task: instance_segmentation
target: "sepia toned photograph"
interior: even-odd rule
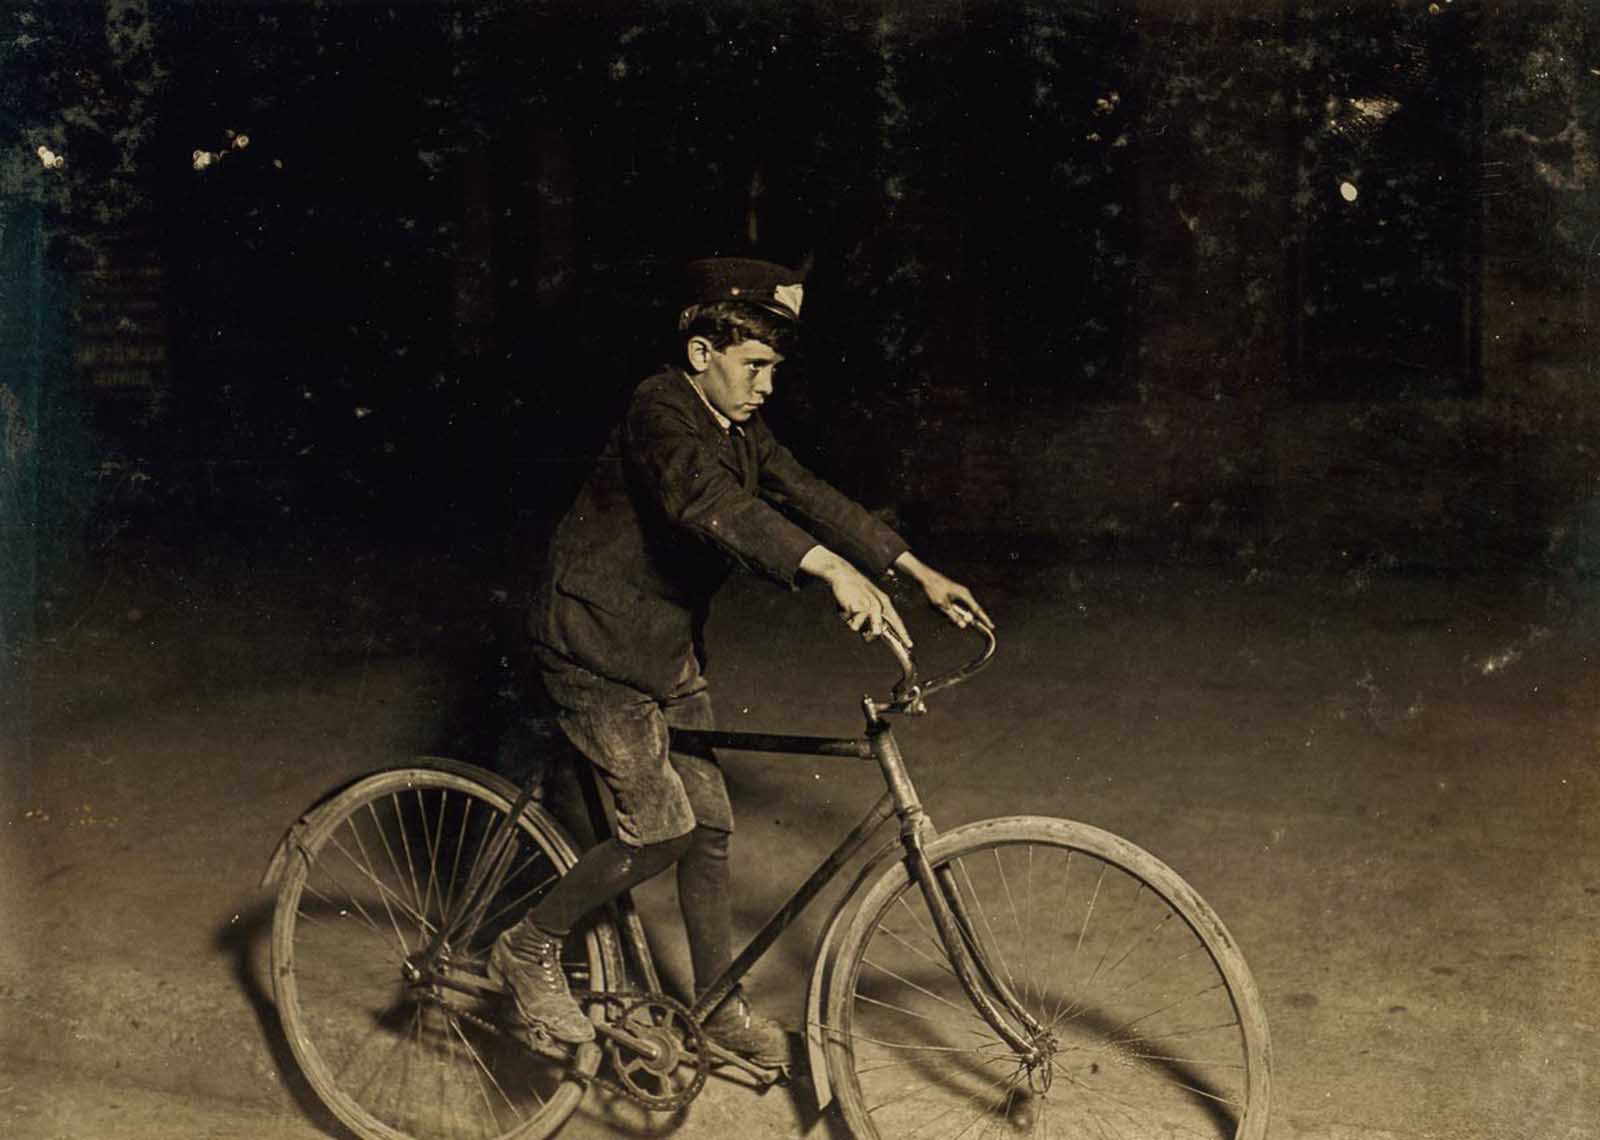
[[[1600,4],[1575,0],[0,0],[0,1137],[59,1140],[1600,1140]]]

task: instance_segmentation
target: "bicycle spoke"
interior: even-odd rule
[[[1164,975],[1168,970],[1204,948],[1198,942],[1194,942],[1175,958],[1157,963],[1145,973],[1124,981],[1114,988],[1103,992],[1104,997],[1113,997],[1133,990],[1152,978]],[[1107,977],[1115,973],[1143,947],[1156,945],[1161,932],[1176,919],[1175,913],[1167,909],[1144,937],[1129,947],[1105,973]],[[1069,1003],[1063,1003],[1052,1018],[1052,1026],[1070,1020],[1084,1008],[1083,1001]],[[1087,991],[1089,983],[1085,982],[1082,990]]]
[[[898,1005],[870,997],[864,994],[857,994],[857,1000],[899,1014],[938,1024],[944,1024],[935,1017]],[[959,1011],[967,1014],[988,1029],[988,1027],[970,1006],[966,1011],[951,1005]],[[963,1026],[961,1031],[977,1036],[981,1036],[978,1030]],[[947,1005],[952,1004],[941,998],[940,1001]]]
[[[1023,932],[1014,897],[1011,890],[1009,878],[1006,874],[1000,858],[1000,850],[998,846],[991,849],[995,859],[996,868],[1013,920],[1013,924],[1022,940],[1020,948],[1021,960],[1020,965],[1023,975],[1022,1002],[1026,1005],[1030,982],[1030,968],[1027,939]],[[1008,968],[1007,973],[1009,978],[1010,972]]]
[[[1061,889],[1063,897],[1060,908],[1061,922],[1060,927],[1061,935],[1065,936],[1071,914],[1073,861],[1077,853],[1070,850],[1066,853],[1063,869]],[[1062,1006],[1071,1000],[1071,988],[1063,987],[1062,993],[1046,1024],[1052,1024],[1059,1016]]]
[[[1102,1089],[1079,1080],[1058,1067],[1058,1073],[1076,1087],[1101,1099],[1107,1101],[1129,1120],[1137,1124],[1142,1124],[1149,1119],[1149,1113],[1121,1098],[1116,1097]],[[1187,1125],[1166,1123],[1164,1127],[1171,1128],[1176,1127],[1182,1131],[1199,1137],[1207,1134]],[[1191,1092],[1200,1092],[1200,1090],[1186,1089]]]
[[[889,1041],[853,1031],[843,1034],[853,1041],[860,1041],[886,1048],[900,1049],[917,1052],[948,1053],[969,1054],[979,1052],[976,1048],[966,1048],[955,1046],[923,1045],[910,1042]],[[829,1033],[839,1034],[840,1030],[826,1029]]]
[[[406,825],[405,809],[402,799],[398,794],[390,797],[394,805],[395,829],[398,833],[405,856],[404,865],[412,887],[412,898],[420,914],[426,915],[426,907],[423,901],[421,888],[417,878],[417,861],[411,849],[410,831]]]
[[[477,924],[476,929],[482,929],[486,927],[493,927],[500,918],[515,910],[519,913],[527,909],[533,897],[541,893],[559,878],[559,873],[553,872],[537,884],[499,907],[493,914],[487,916]],[[524,866],[531,866],[533,861],[531,858]],[[507,878],[514,879],[516,874]]]
[[[1158,1062],[1165,1066],[1179,1066],[1214,1068],[1244,1072],[1245,1066],[1241,1063],[1216,1061],[1208,1058],[1184,1056],[1149,1052],[1123,1051],[1121,1055],[1134,1060]]]
[[[954,978],[958,976],[954,968],[950,963],[944,945],[929,923],[924,922],[922,917],[906,902],[909,892],[900,894],[897,898],[898,905],[907,914],[922,936],[933,949],[934,954],[929,960],[936,961],[944,971]],[[890,933],[890,928],[885,925],[882,929],[886,933]]]
[[[522,1115],[483,1060],[479,1053],[466,1038],[459,1025],[454,1019],[448,1019],[450,1027],[475,1066],[475,1070],[479,1077],[477,1084],[482,1097],[486,1116],[493,1128],[498,1130],[498,1123],[494,1108],[494,1102],[489,1095],[490,1087],[498,1095],[513,1115],[521,1119]]]
[[[1000,1122],[1009,1119],[1018,1093],[1018,1086],[1025,1071],[1019,1068],[1013,1075],[1005,1090],[1005,1096],[1003,1102],[997,1106],[1000,1110],[993,1121],[994,1127],[998,1129]]]
[[[454,910],[456,890],[461,881],[461,857],[464,850],[472,810],[477,801],[468,796],[462,796],[463,808],[456,835],[456,846],[453,858],[446,897],[441,915],[441,926],[448,927],[455,917]],[[441,807],[441,825],[443,825],[444,811]]]
[[[1182,997],[1166,1005],[1147,1012],[1122,1024],[1111,1036],[1117,1036],[1132,1026],[1188,1003],[1208,993],[1212,993],[1225,988],[1225,983],[1220,981],[1212,985]]]
[[[949,1068],[959,1064],[952,1058],[912,1058],[893,1061],[887,1061],[874,1065],[858,1066],[857,1071],[860,1076],[895,1069],[903,1069],[910,1066],[933,1068],[944,1067]],[[1000,1063],[1013,1059],[1013,1054],[1009,1052],[979,1059],[978,1064],[993,1064]],[[977,1049],[968,1052],[977,1053]]]
[[[941,954],[937,957],[929,954],[905,939],[895,931],[886,926],[881,929],[882,933],[901,945],[922,960],[940,969],[954,979],[959,977],[948,961],[948,957],[943,955],[943,948],[940,947]]]
[[[373,823],[373,828],[389,859],[389,867],[399,872],[400,865],[389,842],[386,830],[377,816],[374,804],[369,801],[367,805],[367,811]],[[372,871],[372,860],[361,837],[361,831],[351,823],[350,829],[368,871]],[[398,890],[394,890],[396,902],[404,910],[409,909],[412,919],[421,917],[413,905],[408,908],[406,901]],[[416,897],[416,887],[413,869],[408,858],[405,870],[411,877],[413,904]],[[402,937],[402,944],[409,954],[409,943]],[[369,876],[376,882],[375,871]],[[390,796],[391,802],[396,802],[395,797]],[[405,886],[402,878],[401,887]]]
[[[1027,930],[1021,932],[1024,948],[1031,949],[1033,944],[1031,936],[1034,908],[1033,874],[1034,870],[1034,846],[1030,844],[1027,848],[1026,898],[1025,912],[1027,916]],[[1034,978],[1031,955],[1025,950],[1025,983],[1022,1003],[1025,1008],[1029,1005],[1029,987]]]
[[[1146,885],[1142,882],[1137,882],[1134,896],[1122,910],[1122,918],[1114,933],[1107,939],[1106,946],[1090,974],[1081,984],[1083,991],[1089,991],[1099,978],[1111,953],[1123,940],[1123,933],[1140,909],[1139,900],[1145,895]],[[1120,956],[1107,973],[1112,973],[1141,945],[1136,941]],[[1059,1002],[1048,1020],[1053,1023],[1061,1012],[1061,1005]],[[1169,910],[1157,925],[1157,929],[1173,916]]]
[[[988,1025],[971,1005],[961,1006],[946,998],[937,994],[868,958],[863,960],[865,965],[869,965],[892,978],[958,1013],[971,1018],[986,1026]]]
[[[908,1100],[919,1098],[926,1098],[931,1095],[926,1085],[922,1084],[912,1085],[908,1082],[900,1087],[912,1090],[903,1095],[883,1100],[870,1107],[868,1111],[875,1113]],[[987,1059],[984,1063],[996,1063],[1013,1061],[1011,1057],[996,1057]],[[949,1069],[954,1067],[954,1061],[944,1061],[944,1068]]]
[[[1161,976],[1174,966],[1205,953],[1205,947],[1197,941],[1189,945],[1180,953],[1156,965],[1144,974],[1132,979],[1110,992],[1115,995],[1135,989],[1152,979]]]
[[[1147,1035],[1142,1039],[1149,1040],[1169,1041],[1229,1030],[1238,1031],[1241,1027],[1241,1023],[1236,1017],[1228,1021],[1209,1025],[1162,1032],[1154,1035]]]
[[[359,1087],[356,1093],[358,1097],[365,1094],[373,1082],[385,1072],[388,1060],[403,1049],[406,1044],[406,1034],[396,1034],[379,1064],[374,1068],[364,1084]],[[366,1043],[385,1030],[381,1023],[375,1023],[372,1029],[342,1067],[335,1074],[342,1082],[365,1048]],[[412,1028],[416,1029],[418,1023],[419,1011],[413,1006],[412,1013]]]
[[[989,1115],[989,1108],[980,1106],[969,1123],[951,1137],[951,1140],[959,1140],[973,1127]],[[1015,1073],[1006,1086],[1003,1086],[1001,1091],[1004,1092],[1013,1087],[1017,1079]]]
[[[391,964],[398,965],[404,961],[403,957],[395,952],[389,941],[389,935],[371,917],[352,894],[346,891],[347,900],[382,946]],[[305,889],[341,916],[347,914],[349,908],[342,906],[308,882]],[[303,918],[331,931],[337,928],[335,924],[323,920],[301,908],[297,913]]]
[[[397,940],[406,954],[410,954],[410,945],[401,933],[390,904],[391,897],[394,905],[425,930],[432,929],[426,918],[415,911],[398,892],[383,882],[370,867],[370,861],[364,863],[357,860],[335,836],[330,836],[330,841],[361,875],[369,880],[377,889],[395,932]],[[358,847],[362,849],[363,859],[367,858],[359,833],[352,829]]]
[[[419,787],[414,789],[423,833],[423,848],[427,857],[427,873],[422,885],[422,895],[419,908],[424,915],[429,914],[431,901],[437,896],[442,908],[443,896],[439,886],[438,844],[429,821],[428,808],[423,796],[423,789]],[[441,826],[445,800],[441,797],[440,808]]]
[[[989,945],[994,946],[998,944],[994,931],[986,911],[981,902],[981,897],[973,885],[965,860],[957,859],[956,863],[966,881],[968,890],[989,935]],[[1008,982],[1015,988],[1015,980],[1008,961],[1002,959],[1000,964],[1005,970]],[[972,931],[975,936],[977,931]]]
[[[956,1112],[966,1107],[965,1101],[957,1101],[945,1109],[936,1116],[920,1125],[906,1134],[906,1140],[913,1140],[927,1128],[932,1127]]]
[[[448,930],[449,935],[458,939],[463,945],[470,944],[485,924],[483,915],[508,880],[507,866],[515,857],[515,838],[508,833],[502,839],[481,882],[474,887],[470,885],[463,900],[465,913],[454,920]]]

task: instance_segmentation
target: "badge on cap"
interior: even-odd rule
[[[792,311],[795,317],[799,317],[803,299],[803,283],[775,286],[774,295],[777,302]]]

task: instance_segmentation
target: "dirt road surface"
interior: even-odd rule
[[[1001,652],[993,668],[901,731],[928,806],[940,825],[1021,812],[1079,817],[1130,837],[1179,869],[1220,912],[1245,950],[1267,1002],[1277,1059],[1273,1135],[1282,1139],[1600,1137],[1600,954],[1600,662],[1594,582],[1393,580],[1363,571],[1312,579],[1223,571],[1027,564],[960,565],[1000,624]],[[284,827],[329,785],[424,750],[486,760],[500,685],[493,634],[521,584],[359,552],[262,563],[157,552],[123,557],[87,588],[55,596],[41,618],[24,723],[11,727],[0,824],[0,1134],[20,1140],[151,1140],[194,1137],[306,1140],[342,1134],[297,1075],[278,1027],[264,965],[272,899],[255,884]],[[847,734],[857,730],[859,697],[893,679],[886,653],[851,641],[821,595],[740,581],[721,598],[712,631],[712,672],[723,726]],[[731,756],[725,762],[739,812],[737,921],[753,928],[876,794],[873,769],[840,761]],[[842,1137],[803,1081],[762,1094],[716,1079],[682,1118],[645,1117],[589,1104],[564,1136]],[[824,898],[761,963],[751,986],[765,1007],[798,1025],[812,942],[829,900]],[[668,875],[640,892],[669,980],[682,984],[685,966]],[[919,648],[934,665],[967,647],[920,621]]]

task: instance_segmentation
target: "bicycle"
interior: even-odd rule
[[[1168,865],[1123,839],[1087,824],[1032,815],[981,820],[939,835],[923,809],[889,718],[926,713],[928,697],[972,677],[994,657],[994,634],[974,626],[986,639],[979,657],[923,682],[907,650],[886,636],[903,673],[886,702],[863,697],[864,735],[850,738],[674,730],[684,746],[875,761],[886,791],[698,999],[687,1005],[664,993],[637,915],[627,895],[569,938],[563,961],[573,990],[596,1024],[597,1041],[573,1048],[510,1030],[508,998],[485,975],[487,948],[577,858],[573,842],[541,802],[538,777],[518,787],[495,772],[432,757],[361,777],[312,806],[285,834],[262,881],[279,887],[272,932],[272,983],[286,1037],[312,1089],[363,1140],[538,1140],[562,1127],[590,1087],[602,1082],[654,1110],[680,1110],[700,1092],[713,1065],[735,1065],[765,1085],[785,1077],[718,1050],[698,1026],[805,907],[893,819],[899,831],[866,859],[822,930],[808,987],[804,1044],[820,1110],[836,1099],[852,1135],[867,1140],[998,1135],[1263,1138],[1270,1094],[1270,1046],[1263,1006],[1244,959],[1216,913]],[[605,825],[592,781],[585,785],[592,820]]]

